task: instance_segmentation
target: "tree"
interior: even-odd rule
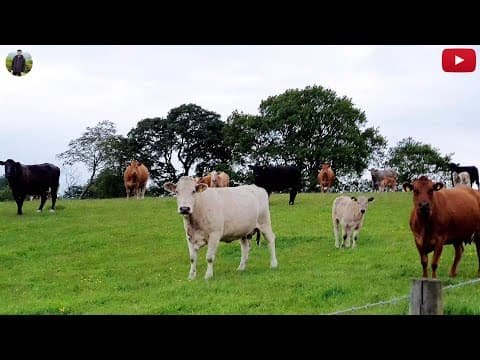
[[[359,176],[380,151],[386,147],[386,139],[379,134],[378,128],[366,127],[367,120],[364,112],[354,106],[350,98],[337,96],[334,91],[320,86],[314,86],[299,90],[288,90],[283,94],[270,97],[260,103],[260,116],[255,116],[234,112],[227,121],[229,127],[227,141],[234,150],[235,158],[240,164],[252,162],[289,165],[294,165],[301,169],[304,175],[309,181],[309,188],[313,189],[317,183],[316,177],[323,162],[329,162],[338,176],[355,173]]]
[[[410,137],[402,139],[394,148],[389,149],[389,159],[387,163],[389,166],[398,170],[399,176],[398,182],[402,183],[406,181],[412,182],[421,175],[425,175],[431,177],[436,177],[440,180],[446,183],[448,178],[448,164],[451,160],[453,153],[442,156],[437,149],[428,144],[424,144]]]
[[[6,178],[7,177],[2,176],[1,178],[0,176],[0,201],[14,200],[13,195],[9,186],[8,181]]]
[[[169,123],[165,118],[148,118],[140,121],[127,135],[127,147],[132,159],[142,162],[149,169],[152,180],[159,186],[163,185],[163,182],[176,180],[176,169],[172,163],[176,138],[174,124]]]
[[[116,131],[115,124],[107,120],[99,122],[95,127],[87,127],[86,131],[77,139],[70,141],[68,150],[56,156],[63,161],[63,164],[71,166],[75,163],[83,163],[91,173],[91,175],[86,187],[80,196],[82,200],[88,191],[94,180],[96,174],[105,168],[111,158],[109,155],[112,153],[112,145],[114,141]]]
[[[188,175],[193,165],[198,162],[197,173],[201,173],[207,169],[212,171],[219,163],[227,164],[231,157],[231,151],[224,145],[223,128],[226,124],[220,120],[220,115],[204,109],[197,105],[193,104],[184,104],[169,111],[166,120],[173,128],[175,136],[174,149],[177,153],[177,157],[183,168],[183,175]]]

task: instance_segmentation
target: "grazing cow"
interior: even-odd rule
[[[423,277],[428,278],[427,266],[428,262],[428,254],[434,251],[431,263],[432,278],[436,278],[436,272],[438,264],[444,245],[451,244],[455,247],[455,258],[449,274],[452,277],[456,276],[458,263],[461,259],[464,249],[464,244],[475,242],[479,263],[478,276],[480,276],[480,193],[470,187],[462,186],[451,189],[443,189],[443,183],[434,183],[425,176],[421,177],[412,183],[407,183],[403,185],[413,191],[413,206],[410,218],[410,227],[415,239],[416,246],[418,250],[423,270]]]
[[[397,187],[397,182],[395,178],[394,177],[386,176],[380,183],[379,190],[380,192],[387,191],[388,191],[389,188],[391,191],[395,191]]]
[[[453,179],[454,187],[461,186],[470,186],[471,188],[471,183],[469,174],[468,172],[464,172],[458,173],[454,171],[452,174]]]
[[[329,164],[322,164],[322,169],[318,171],[318,175],[317,177],[318,181],[321,186],[321,191],[324,192],[328,192],[329,189],[333,182],[335,178],[335,176],[334,172]]]
[[[373,191],[379,191],[381,181],[386,177],[391,177],[395,178],[395,181],[398,177],[398,173],[394,170],[390,169],[383,170],[379,170],[373,168],[368,170],[370,171],[372,178],[372,185]]]
[[[334,200],[332,207],[332,218],[335,241],[335,247],[337,248],[345,246],[346,248],[350,247],[350,239],[353,233],[353,241],[352,248],[355,248],[358,237],[358,234],[363,224],[366,211],[368,207],[368,203],[374,201],[374,197],[367,198],[361,195],[358,199],[356,197],[340,196]],[[341,225],[342,229],[343,237],[340,245],[338,237]]]
[[[32,195],[41,195],[41,201],[37,212],[41,212],[46,201],[48,193],[50,192],[52,199],[51,213],[55,210],[55,205],[57,197],[57,191],[59,186],[60,170],[57,166],[47,163],[32,165],[24,165],[11,159],[4,161],[0,161],[0,165],[5,165],[5,174],[17,205],[17,214],[22,216],[22,209],[23,203],[27,194]]]
[[[128,200],[133,189],[136,199],[139,199],[139,193],[141,193],[141,197],[143,200],[146,189],[146,185],[149,177],[149,172],[146,166],[139,162],[134,159],[126,169],[124,173],[124,183],[126,191],[126,196]]]
[[[183,217],[185,231],[189,250],[191,265],[189,275],[190,280],[196,277],[197,252],[202,246],[207,245],[208,249],[206,254],[207,268],[205,279],[211,278],[213,274],[213,265],[219,241],[230,242],[237,239],[241,240],[242,255],[238,270],[245,270],[249,254],[251,237],[256,233],[258,244],[259,231],[263,234],[268,243],[271,257],[269,265],[273,268],[277,267],[277,261],[275,251],[275,236],[272,230],[270,216],[268,196],[265,190],[254,185],[246,185],[235,187],[228,187],[216,189],[210,189],[203,183],[198,184],[192,177],[182,176],[177,184],[169,183],[164,184],[164,188],[169,192],[176,193],[178,211]]]
[[[269,166],[249,165],[249,167],[253,172],[255,185],[264,188],[267,192],[269,196],[274,191],[280,191],[290,189],[290,196],[289,205],[294,205],[295,199],[296,196],[301,187],[301,173],[296,167],[290,166]]]
[[[453,176],[453,172],[461,173],[462,172],[468,172],[471,182],[470,187],[473,183],[477,183],[477,188],[480,189],[479,180],[479,175],[477,167],[473,166],[460,166],[460,164],[450,163],[449,162],[449,166],[451,173],[452,171],[452,185],[455,186],[455,184]]]

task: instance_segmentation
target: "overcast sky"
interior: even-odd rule
[[[457,44],[441,46],[271,46],[264,45],[244,46],[34,46],[21,44],[13,46],[0,45],[0,53],[6,57],[9,52],[21,49],[31,54],[33,61],[32,71],[23,77],[13,77],[2,64],[0,71],[0,160],[11,158],[25,164],[49,162],[61,165],[55,155],[66,150],[69,141],[80,136],[87,126],[95,126],[100,120],[110,120],[116,124],[118,133],[124,135],[141,120],[148,117],[165,117],[170,109],[185,103],[193,103],[220,114],[223,121],[235,110],[257,115],[261,100],[293,88],[301,89],[310,85],[319,85],[332,89],[340,96],[348,96],[356,106],[365,111],[369,126],[378,127],[381,134],[387,138],[389,146],[395,146],[399,140],[409,136],[438,148],[442,154],[455,153],[453,160],[462,164],[480,166],[480,151],[476,146],[480,141],[480,69],[472,73],[446,73],[442,71],[441,58],[443,48],[465,47],[473,48],[479,53],[480,47]],[[86,182],[86,175],[81,172],[79,183]],[[4,175],[4,168],[0,166],[0,175]]]

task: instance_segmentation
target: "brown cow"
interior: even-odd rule
[[[425,176],[422,176],[413,183],[404,183],[404,188],[413,191],[413,198],[414,206],[411,212],[410,227],[414,235],[416,246],[419,252],[423,271],[423,277],[428,278],[427,266],[428,262],[428,253],[434,252],[431,263],[432,273],[432,278],[436,278],[436,272],[438,264],[444,245],[451,244],[455,247],[455,258],[449,274],[452,277],[456,276],[458,263],[461,259],[464,249],[463,243],[475,242],[479,263],[478,276],[480,276],[480,193],[469,187],[460,187],[441,190],[445,186],[441,182],[434,183]]]
[[[146,185],[149,177],[149,172],[146,166],[139,162],[135,160],[125,169],[124,175],[124,181],[126,192],[127,199],[129,199],[130,194],[133,189],[134,194],[137,199],[139,198],[139,191],[143,200],[146,189]]]
[[[329,164],[322,164],[322,169],[318,171],[318,175],[317,177],[318,181],[321,186],[321,191],[323,192],[327,192],[332,184],[335,178],[335,176],[334,172]]]
[[[230,179],[228,174],[224,172],[218,172],[214,170],[209,174],[205,176],[200,178],[197,182],[198,184],[203,183],[207,185],[209,187],[229,187],[229,185]]]
[[[397,182],[395,178],[390,176],[387,176],[383,178],[380,183],[379,190],[380,192],[387,191],[390,189],[393,191],[395,191],[397,187]]]
[[[221,172],[213,171],[211,173],[211,187],[229,187],[229,185],[230,179],[228,174],[224,172],[220,171]]]

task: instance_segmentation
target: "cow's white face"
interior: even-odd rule
[[[374,201],[374,197],[372,197],[368,198],[364,196],[361,196],[357,199],[356,197],[352,197],[351,199],[357,202],[360,208],[360,211],[363,216],[367,210],[369,202]]]
[[[164,188],[168,191],[177,194],[177,198],[178,212],[183,215],[187,215],[192,214],[194,208],[195,200],[195,195],[197,192],[201,192],[208,188],[207,184],[199,183],[198,185],[194,178],[186,176],[182,176],[179,180],[177,184],[169,183],[165,183]]]

